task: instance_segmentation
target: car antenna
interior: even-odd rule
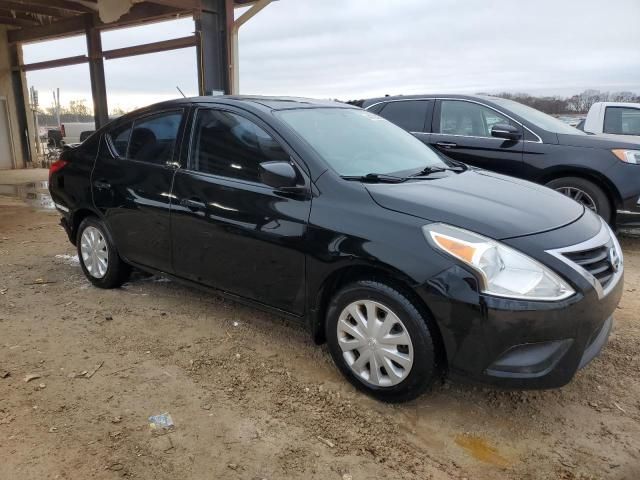
[[[176,88],[180,93],[183,97],[183,98],[187,98],[183,91],[181,90],[179,86],[176,86]]]

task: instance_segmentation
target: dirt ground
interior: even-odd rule
[[[381,404],[358,393],[341,378],[324,347],[315,347],[302,326],[157,277],[137,276],[121,289],[106,291],[93,288],[84,277],[54,211],[37,209],[14,198],[0,196],[0,479],[111,479],[125,477],[144,479],[418,479],[640,479],[640,300],[640,238],[622,237],[626,268],[626,286],[610,341],[603,353],[560,390],[532,392],[506,392],[446,382],[412,403],[397,406]],[[148,416],[169,412],[175,425],[171,430],[151,430]],[[0,172],[0,185],[10,177]],[[27,375],[40,376],[27,382]]]

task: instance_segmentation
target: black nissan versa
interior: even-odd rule
[[[114,288],[126,281],[132,267],[164,274],[303,321],[318,343],[326,340],[336,365],[353,384],[384,401],[403,401],[418,396],[443,372],[509,388],[550,388],[564,385],[605,346],[622,289],[622,252],[608,224],[584,206],[548,188],[447,160],[405,131],[374,114],[343,104],[300,99],[252,97],[203,97],[161,103],[124,116],[101,129],[51,167],[50,190],[70,239],[76,245],[85,275],[96,287]]]
[[[587,134],[535,109],[508,99],[486,96],[448,95],[414,95],[377,98],[354,103],[393,122],[411,132],[423,142],[432,146],[448,157],[482,168],[518,177],[548,186],[578,201],[599,214],[608,222],[622,226],[640,226],[640,144],[628,140],[605,138]]]

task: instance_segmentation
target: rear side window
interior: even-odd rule
[[[227,177],[255,182],[259,182],[259,164],[266,161],[289,159],[289,155],[285,152],[271,135],[251,121],[234,113],[218,110],[199,110],[197,114],[192,151],[191,164],[192,168],[199,171]]]
[[[128,122],[124,124],[119,126],[112,130],[109,134],[111,141],[116,153],[120,157],[126,157],[129,140],[131,133],[132,126],[133,122]]]
[[[605,133],[625,135],[640,135],[640,109],[624,107],[606,107],[605,114],[603,131]]]
[[[127,154],[127,158],[140,161],[157,164],[163,164],[172,160],[178,132],[182,118],[182,112],[172,112],[168,113],[163,113],[141,119],[135,121],[130,136]]]
[[[424,100],[416,100],[414,101],[405,100],[387,103],[378,114],[388,120],[406,130],[412,132],[423,132],[425,125],[428,105],[428,101]]]

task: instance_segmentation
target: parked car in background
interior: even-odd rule
[[[540,183],[567,195],[600,215],[608,222],[622,226],[640,226],[640,145],[624,138],[612,139],[588,135],[544,113],[511,100],[487,96],[445,95],[416,95],[370,99],[361,103],[362,107],[397,124],[450,158],[475,166]]]
[[[611,136],[620,135],[629,140],[633,140],[640,141],[640,103],[606,102],[597,102],[592,105],[587,115],[583,129],[587,133]]]
[[[154,273],[160,272],[191,285],[211,288],[225,295],[305,322],[317,342],[327,341],[335,364],[355,386],[384,401],[406,401],[422,393],[442,372],[510,388],[548,388],[561,386],[598,354],[607,340],[623,287],[622,251],[610,227],[593,212],[553,191],[525,181],[469,167],[443,157],[400,128],[374,114],[340,103],[287,98],[243,97],[202,97],[161,103],[124,116],[101,129],[76,148],[66,150],[50,170],[50,191],[71,242],[76,245],[83,273],[97,287],[114,288],[126,281],[132,266]]]
[[[83,133],[86,132],[90,133],[95,131],[95,122],[66,122],[61,124],[62,141],[67,145],[72,144],[80,143],[83,139],[81,139]],[[85,138],[89,135],[85,133]]]

